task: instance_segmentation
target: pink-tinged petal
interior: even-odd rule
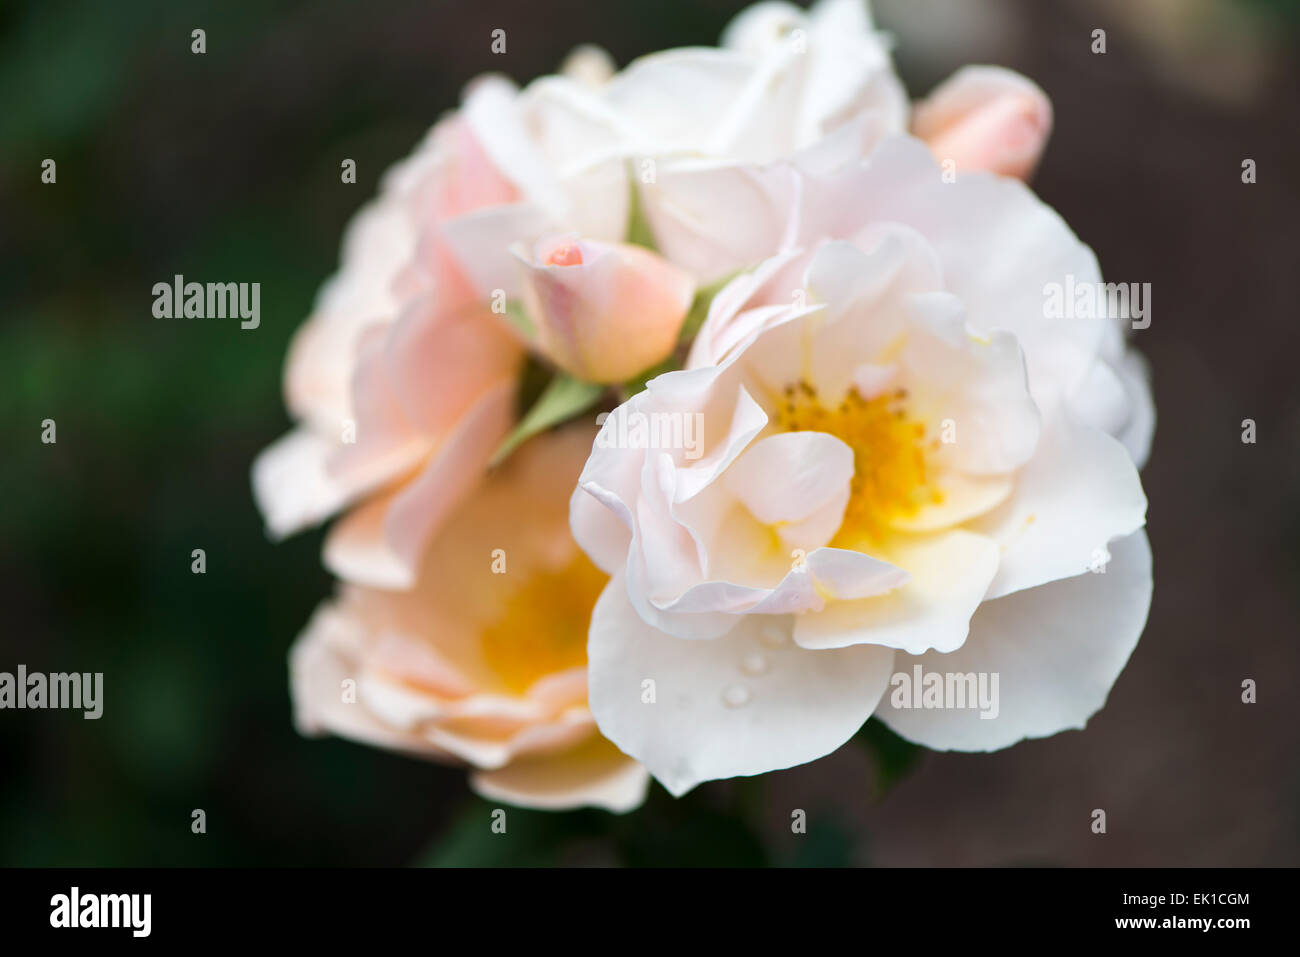
[[[252,484],[254,497],[266,523],[268,536],[278,539],[315,524],[332,514],[346,503],[357,490],[335,480],[328,472],[327,461],[338,446],[304,428],[286,434],[259,454],[252,467]]]
[[[357,341],[367,324],[363,322],[333,321],[315,316],[299,327],[291,340],[286,361],[284,385],[286,406],[296,419],[303,420],[318,430],[334,432],[340,428],[342,422],[352,416],[350,388],[354,369]]]
[[[431,724],[421,729],[422,736],[435,745],[479,768],[495,769],[503,767],[520,756],[558,751],[574,746],[591,734],[592,719],[585,708],[573,708],[551,721],[527,724],[517,730],[510,730],[503,736],[496,736],[491,728],[477,729],[474,722],[443,722]]]
[[[500,289],[511,302],[522,297],[523,289],[517,261],[509,250],[515,242],[531,243],[544,234],[555,230],[557,219],[535,202],[523,201],[512,205],[486,208],[440,223],[438,229],[446,248],[477,299],[488,302]]]
[[[565,752],[517,759],[499,770],[476,772],[471,778],[472,787],[488,800],[505,802],[519,806],[547,810],[565,810],[580,807],[596,807],[622,814],[643,804],[649,781],[649,773],[642,765],[625,755],[599,735],[593,735],[577,747]]]
[[[462,698],[475,692],[474,684],[437,645],[416,636],[395,631],[379,633],[368,651],[367,666],[444,698]]]
[[[355,441],[340,443],[329,462],[329,471],[335,481],[349,487],[373,489],[408,473],[427,455],[433,443],[433,437],[421,431],[411,420],[394,389],[388,366],[387,344],[392,324],[370,329],[362,338],[352,388],[355,417],[351,437]]]
[[[1022,75],[998,67],[977,66],[963,68],[917,105],[913,113],[912,131],[927,143],[938,160],[953,160],[959,173],[969,170],[982,170],[1026,180],[1031,175],[1045,147],[1053,125],[1050,100],[1040,88]]]
[[[419,555],[437,528],[467,492],[480,481],[490,457],[508,432],[513,418],[514,380],[506,380],[486,391],[434,451],[421,473],[410,483],[356,510],[336,525],[325,542],[324,561],[333,572],[346,580],[379,588],[409,588],[414,582]]]
[[[998,541],[1003,551],[1000,566],[986,597],[992,599],[1054,580],[1076,576],[1104,560],[1107,544],[1114,538],[1131,534],[1145,524],[1146,498],[1128,451],[1116,440],[1092,427],[1075,424],[1062,416],[1045,426],[1040,447],[1034,457],[1017,473],[1015,489],[1007,502],[995,511],[972,522],[970,527]]]
[[[994,751],[1027,738],[1037,738],[1084,727],[1089,718],[1099,711],[1136,645],[1147,620],[1152,590],[1152,558],[1145,532],[1140,531],[1112,544],[1112,559],[1104,573],[1089,573],[1024,590],[983,604],[974,617],[966,644],[950,654],[929,653],[915,658],[899,654],[894,668],[907,674],[919,663],[925,673],[986,675],[986,687],[992,691],[991,676],[997,674],[996,716],[981,718],[981,710],[993,715],[993,708],[935,709],[893,707],[895,689],[886,692],[875,715],[903,737],[935,750]]]
[[[432,645],[437,658],[447,662],[476,689],[494,692],[493,713],[527,717],[541,707],[548,714],[585,700],[584,669],[567,667],[564,658],[543,655],[533,678],[511,651],[510,630],[497,630],[489,648],[483,637],[497,627],[519,593],[538,577],[560,574],[581,558],[567,530],[567,500],[591,440],[591,429],[575,425],[546,433],[524,444],[458,505],[421,557],[419,579],[409,591],[386,591],[351,586],[346,593],[357,618],[366,622],[374,634],[372,658],[376,669],[404,677],[407,683],[433,691],[449,692],[445,685],[432,685],[418,649],[405,652],[411,667],[395,667],[403,656],[379,652],[400,641],[416,646]],[[576,594],[589,594],[592,604],[603,582],[593,570],[591,576],[564,577],[551,581],[557,595],[564,585]],[[587,626],[582,607],[558,606],[571,619],[581,649]],[[524,710],[506,708],[502,702],[527,700]],[[536,616],[554,622],[560,619],[538,606]],[[515,672],[513,682],[502,671],[502,664]]]
[[[412,591],[387,591],[349,584],[319,615],[294,651],[296,704],[306,733],[332,730],[401,750],[460,760],[490,772],[518,766],[516,774],[488,775],[486,787],[544,807],[566,803],[622,806],[634,800],[636,772],[593,739],[596,726],[586,706],[585,644],[591,607],[606,579],[584,562],[567,532],[567,499],[592,437],[591,429],[568,427],[531,440],[469,496],[430,545]],[[530,640],[527,615],[560,632]],[[554,760],[550,786],[545,785],[546,766]]]
[[[374,746],[444,758],[448,753],[428,742],[412,738],[400,730],[392,728],[353,701],[345,700],[345,681],[356,681],[359,676],[356,660],[339,647],[355,643],[355,638],[347,633],[356,627],[346,616],[327,606],[316,612],[303,634],[293,646],[289,658],[295,725],[302,735],[318,735],[331,733]]]
[[[706,642],[684,641],[659,632],[644,623],[627,600],[625,585],[617,575],[596,604],[589,643],[591,711],[605,736],[626,753],[642,762],[671,793],[679,796],[705,780],[762,773],[814,760],[836,749],[853,735],[876,705],[886,687],[894,657],[891,650],[867,646],[822,652],[805,651],[789,641],[789,618],[750,615],[729,635]]]
[[[536,347],[561,368],[588,382],[622,382],[662,361],[673,349],[695,293],[692,276],[646,249],[628,244],[613,244],[567,236],[551,236],[540,241],[529,256],[516,249],[524,275],[528,311],[536,330]]]
[[[476,143],[503,177],[553,217],[562,217],[564,210],[563,200],[555,173],[531,137],[524,123],[522,108],[515,85],[501,75],[487,75],[474,80],[467,89],[462,105],[461,114]]]
[[[489,386],[516,375],[522,363],[522,350],[504,322],[484,308],[469,308],[449,313],[439,310],[430,299],[409,310],[389,333],[384,347],[388,380],[406,418],[417,430],[431,436],[440,436],[452,428]]]
[[[390,491],[370,499],[345,515],[329,530],[321,558],[327,569],[347,581],[383,588],[408,588],[414,581],[414,572],[395,552],[385,536],[386,518],[396,497],[396,491]]]
[[[520,199],[520,191],[494,164],[466,120],[455,117],[439,128],[442,163],[430,180],[429,191],[425,198],[431,205],[431,212],[439,219],[450,219],[485,207],[513,203]]]
[[[297,331],[291,344],[285,370],[285,401],[292,414],[326,433],[336,433],[342,420],[351,417],[351,386],[359,339],[371,326],[389,323],[400,311],[406,299],[396,288],[396,279],[413,255],[418,239],[416,212],[418,185],[438,163],[437,126],[412,154],[385,173],[379,196],[360,210],[348,225],[342,244],[340,269],[320,289],[310,319]]]

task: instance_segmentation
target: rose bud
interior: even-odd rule
[[[525,269],[525,300],[536,331],[536,347],[559,367],[583,380],[605,383],[621,382],[665,359],[673,349],[693,298],[696,284],[689,274],[648,249],[633,245],[584,240],[567,235],[542,238],[535,246],[531,258],[518,248],[513,251]]]
[[[1031,175],[1046,145],[1052,123],[1052,107],[1045,93],[1033,82],[1012,71],[994,67],[980,66],[962,68],[914,107],[911,132],[926,142],[939,161],[954,160],[958,170],[983,170],[1024,180]]]

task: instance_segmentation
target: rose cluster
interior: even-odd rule
[[[615,70],[601,51],[582,47],[559,72],[519,89],[502,77],[480,77],[357,215],[344,240],[341,263],[288,352],[284,395],[296,425],[253,464],[254,495],[275,538],[333,517],[322,558],[341,583],[292,649],[290,666],[298,727],[469,766],[476,791],[533,808],[635,808],[652,776],[677,795],[705,780],[755,774],[811,761],[839,747],[873,714],[905,738],[936,749],[988,750],[1082,726],[1102,705],[1145,625],[1152,584],[1140,468],[1155,423],[1146,370],[1118,317],[1051,319],[1042,305],[1045,286],[1101,282],[1095,256],[1026,185],[1051,129],[1051,105],[1035,84],[1002,68],[968,66],[914,105],[894,72],[887,43],[860,0],[823,0],[810,12],[770,1],[742,12],[715,48],[670,49]],[[913,674],[992,676],[1001,699],[992,711],[890,692]]]

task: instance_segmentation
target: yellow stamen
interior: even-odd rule
[[[816,389],[804,380],[786,387],[776,415],[776,426],[785,431],[820,431],[836,436],[854,451],[854,473],[843,521],[831,544],[837,547],[853,547],[864,540],[880,543],[894,518],[914,516],[924,504],[941,502],[943,496],[927,484],[927,443],[925,425],[907,417],[905,391],[897,390],[866,399],[852,387],[835,406],[824,405]]]
[[[505,601],[501,614],[481,635],[484,660],[499,675],[510,692],[521,694],[541,678],[586,663],[586,645],[592,609],[608,578],[580,552],[568,566],[556,571],[541,571],[534,574]]]

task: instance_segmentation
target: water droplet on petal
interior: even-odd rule
[[[758,652],[746,654],[742,657],[740,666],[742,671],[750,675],[760,675],[766,673],[769,667],[769,663],[766,657]]]
[[[733,708],[738,708],[744,706],[750,699],[750,693],[745,687],[738,685],[732,685],[725,689],[722,696],[723,703],[728,707]]]
[[[788,640],[785,626],[774,624],[765,625],[760,632],[760,641],[765,645],[771,648],[779,648],[784,646]]]

